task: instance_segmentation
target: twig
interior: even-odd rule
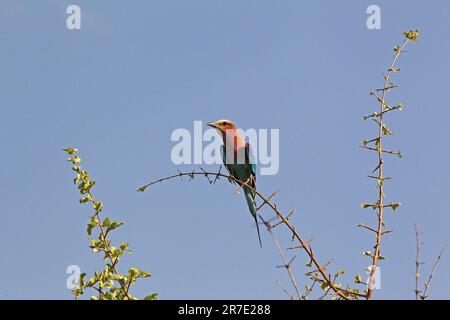
[[[420,271],[419,269],[421,264],[422,264],[419,259],[420,257],[421,242],[420,241],[420,234],[416,224],[415,226],[416,242],[416,251],[415,270],[415,294],[416,300],[419,300],[420,289],[419,288]]]
[[[277,280],[276,282],[279,287],[285,292],[289,299],[289,300],[293,300],[293,296],[281,285],[280,281]]]
[[[419,297],[423,300],[425,300],[427,297],[427,293],[430,286],[431,281],[438,264],[447,246],[447,244],[445,244],[436,260],[434,264],[431,272],[427,281],[424,285],[424,287],[423,294]]]
[[[269,223],[264,220],[261,216],[259,216],[261,220],[266,227],[272,238],[275,244],[277,250],[283,263],[284,264],[280,267],[284,267],[287,271],[289,275],[291,282],[291,283],[297,294],[299,300],[301,300],[302,296],[298,285],[294,275],[292,271],[291,265],[295,256],[293,257],[291,261],[288,262],[282,249],[277,238],[276,237],[273,231],[273,226]]]
[[[400,156],[398,157],[402,157],[402,153],[399,151],[390,150],[386,150],[382,149],[380,150],[377,148],[370,147],[366,146],[360,146],[363,148],[372,151],[376,151],[378,152],[390,154]],[[385,180],[387,179],[382,177],[381,178],[383,178]],[[380,178],[381,177],[378,177],[376,178]],[[379,169],[379,167],[376,168]]]

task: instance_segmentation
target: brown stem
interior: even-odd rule
[[[385,80],[380,101],[380,113],[378,125],[378,140],[377,144],[378,164],[378,182],[379,180],[378,189],[379,189],[378,196],[378,225],[376,235],[376,241],[375,248],[372,260],[372,266],[369,279],[367,291],[367,300],[371,299],[373,295],[373,286],[374,278],[378,265],[380,253],[381,240],[383,232],[382,233],[383,224],[383,202],[384,198],[383,187],[383,153],[384,151],[382,146],[383,128],[383,116],[385,109],[385,97],[388,90],[384,90],[390,85],[390,76],[394,69],[395,63],[408,42],[410,39],[406,39],[400,49],[396,51],[392,62],[385,77]]]

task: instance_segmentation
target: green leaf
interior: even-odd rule
[[[135,267],[133,267],[129,269],[129,273],[130,277],[134,278],[138,276],[139,272],[139,269]]]
[[[387,126],[383,124],[382,128],[383,134],[383,135],[388,136],[392,135],[393,133]]]
[[[93,203],[93,207],[96,212],[101,212],[103,207],[103,204],[100,202],[96,201]]]
[[[144,300],[157,300],[157,298],[158,294],[156,293],[152,293],[154,294],[147,295],[147,296],[142,299]]]
[[[108,226],[108,231],[111,231],[121,226],[122,224],[123,226],[123,222],[116,221],[112,221],[114,222],[111,222],[109,228]]]
[[[79,202],[82,203],[87,203],[91,201],[92,201],[92,197],[91,195],[87,195],[87,196],[80,199]]]
[[[66,148],[62,150],[66,152],[70,155],[74,155],[77,151],[78,153],[78,149],[74,148]]]
[[[72,162],[73,164],[77,164],[81,162],[81,158],[78,156],[76,156],[72,158]]]
[[[129,253],[133,253],[134,252],[130,249],[129,248],[129,243],[122,242],[120,246],[120,249],[123,251],[125,251]]]
[[[91,236],[93,228],[94,228],[94,226],[90,224],[88,224],[87,229],[87,231],[86,231],[89,236]]]
[[[92,224],[93,226],[97,226],[99,225],[99,221],[94,217],[96,216],[90,216],[89,224]]]
[[[142,270],[139,270],[139,277],[144,278],[150,277],[152,275],[148,272],[146,272]]]
[[[110,218],[108,217],[106,217],[103,222],[103,226],[108,227],[110,226],[111,222],[110,223]]]
[[[396,68],[392,67],[393,68],[389,68],[388,71],[391,72],[399,72],[400,70],[400,68]]]
[[[402,204],[400,203],[392,203],[391,206],[394,211]]]
[[[415,30],[413,30],[405,32],[404,33],[405,38],[406,38],[413,41],[415,43],[417,41],[419,30],[417,29]]]
[[[321,284],[321,286],[322,290],[327,291],[330,287],[327,282],[323,281]]]

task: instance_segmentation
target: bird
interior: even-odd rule
[[[223,162],[230,176],[234,178],[229,180],[236,183],[243,188],[245,197],[249,210],[255,221],[260,247],[262,248],[259,226],[257,216],[257,209],[255,196],[256,184],[256,166],[252,149],[249,143],[244,140],[238,133],[236,125],[230,120],[223,119],[212,122],[208,122],[208,126],[216,129],[222,137],[223,143],[221,147],[221,153]]]

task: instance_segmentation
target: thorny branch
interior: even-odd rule
[[[401,204],[397,203],[391,203],[387,205],[384,204],[385,195],[383,188],[383,182],[389,178],[383,176],[383,154],[390,154],[401,157],[402,155],[400,151],[385,150],[383,147],[383,136],[392,135],[392,131],[388,129],[382,118],[386,113],[397,110],[402,112],[402,104],[400,103],[396,106],[390,106],[386,100],[386,94],[392,89],[398,87],[391,80],[392,73],[399,72],[401,68],[396,68],[395,65],[397,60],[410,40],[416,41],[419,30],[404,32],[405,38],[402,45],[394,47],[394,53],[392,61],[386,75],[384,75],[384,83],[383,88],[370,91],[371,96],[374,96],[380,105],[378,112],[374,112],[370,115],[364,116],[364,120],[370,119],[377,123],[378,131],[377,137],[368,141],[363,141],[362,147],[371,151],[376,151],[378,158],[378,162],[376,167],[371,173],[377,172],[377,175],[368,176],[378,180],[378,198],[375,204],[363,204],[362,207],[365,208],[371,207],[375,210],[377,210],[378,224],[376,228],[369,227],[364,225],[359,226],[375,233],[375,240],[374,253],[367,251],[366,255],[372,258],[372,263],[369,269],[370,274],[367,286],[367,291],[366,298],[371,299],[373,294],[374,280],[378,265],[380,260],[384,258],[380,254],[381,240],[386,231],[382,230],[385,226],[383,215],[383,208],[390,207],[394,210]],[[367,145],[374,142],[374,147]],[[375,92],[381,92],[380,96]]]
[[[269,198],[263,195],[246,182],[241,181],[234,177],[220,172],[207,172],[201,169],[201,171],[179,172],[173,175],[158,179],[140,187],[137,191],[144,192],[149,187],[158,183],[177,178],[181,178],[187,176],[192,179],[196,176],[202,176],[206,177],[209,183],[213,183],[220,178],[225,178],[231,181],[236,182],[239,184],[247,187],[255,193],[263,202],[260,208],[265,205],[269,206],[276,214],[277,216],[282,222],[292,233],[292,237],[299,242],[298,247],[304,250],[310,259],[312,264],[317,268],[317,272],[321,274],[322,280],[336,295],[345,300],[349,300],[356,295],[352,291],[346,290],[342,290],[335,283],[331,277],[326,271],[324,267],[320,264],[314,254],[311,246],[305,241],[291,224],[285,215],[279,210],[275,204],[271,202]],[[211,181],[210,177],[215,177],[215,179]]]

